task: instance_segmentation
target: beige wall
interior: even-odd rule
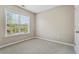
[[[56,40],[65,42],[70,43],[74,43],[74,6],[59,6],[61,7],[57,7],[53,9],[46,11],[42,13],[37,14],[36,25],[36,34],[38,37],[47,38],[48,38],[48,40],[52,39],[50,40]]]
[[[13,42],[25,39],[33,37],[35,33],[35,14],[32,13],[28,11],[26,11],[16,6],[8,6],[2,5],[4,6],[0,6],[0,45],[1,45]],[[22,14],[30,16],[31,22],[31,33],[22,35],[18,35],[10,37],[5,37],[5,8],[6,10],[9,9],[15,11],[20,14]]]

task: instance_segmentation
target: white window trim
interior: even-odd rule
[[[29,23],[28,32],[27,33],[21,32],[9,35],[7,33],[7,12],[9,11],[20,15],[24,15],[23,14],[19,14],[19,12],[12,10],[8,9],[4,9],[5,20],[4,24],[5,23],[4,27],[5,25],[5,37],[9,37],[19,35],[20,35],[24,34],[22,35],[26,34],[30,34],[31,32],[31,20],[30,16],[26,15],[23,16],[28,16],[29,18]]]

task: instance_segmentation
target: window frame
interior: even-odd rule
[[[13,10],[8,9],[4,9],[5,20],[4,24],[5,22],[5,37],[14,36],[24,34],[30,34],[31,32],[31,21],[30,16],[26,15],[21,12],[20,12]],[[10,35],[7,34],[7,12],[11,12],[19,15],[27,16],[29,19],[29,23],[28,26],[29,24],[28,28],[28,32],[25,33],[23,32],[14,33]],[[20,19],[20,16],[19,17]],[[20,30],[20,29],[19,28],[19,30]]]

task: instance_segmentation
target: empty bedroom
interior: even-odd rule
[[[75,17],[75,9],[79,7],[75,7],[74,5],[0,5],[0,54],[74,54],[76,53],[75,44],[75,27],[74,29],[75,23],[74,19]]]

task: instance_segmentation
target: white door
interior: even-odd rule
[[[75,52],[78,53],[79,53],[79,5],[75,6]]]

